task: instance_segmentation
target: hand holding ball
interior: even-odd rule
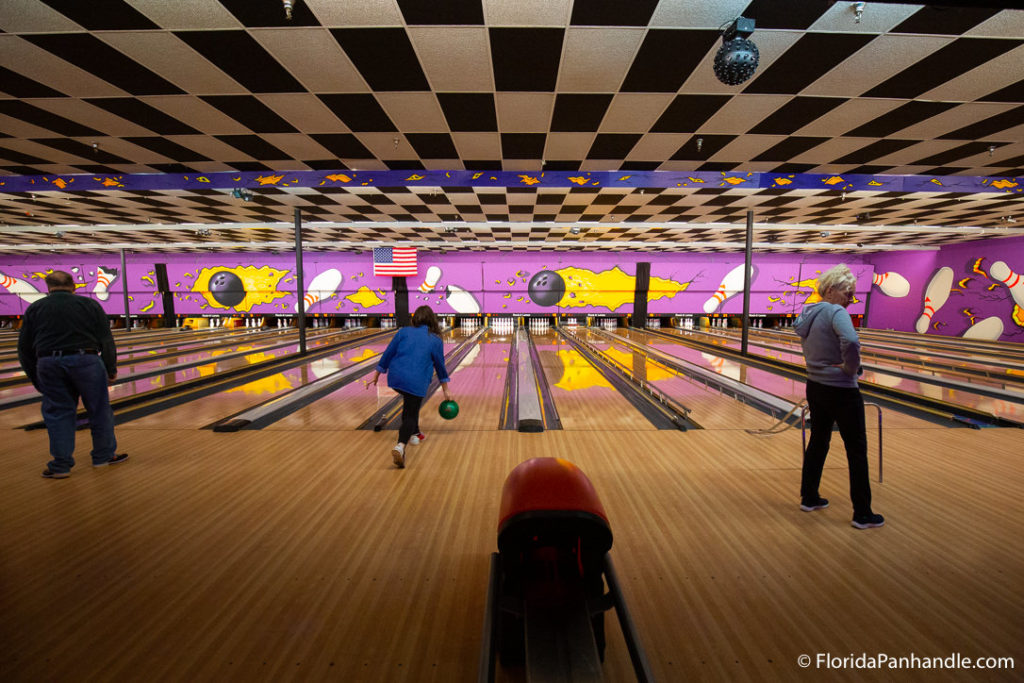
[[[459,414],[459,405],[453,400],[443,400],[439,407],[439,413],[442,418],[448,420],[454,419]]]

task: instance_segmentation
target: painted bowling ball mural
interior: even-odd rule
[[[232,307],[236,306],[244,300],[246,293],[242,280],[239,276],[231,272],[226,271],[222,271],[217,273],[210,279],[209,290],[212,297],[219,303],[225,306]]]
[[[530,278],[528,288],[530,299],[535,303],[542,306],[555,306],[565,294],[566,289],[565,282],[558,273],[551,271],[539,271]]]
[[[283,297],[295,297],[294,278],[286,278],[290,271],[266,266],[225,266],[202,267],[194,276],[186,272],[185,276],[195,278],[190,291],[202,297],[205,302],[200,308],[229,309],[239,312],[250,312],[255,305],[270,304]]]

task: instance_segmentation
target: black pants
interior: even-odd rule
[[[413,395],[399,390],[395,390],[403,397],[402,419],[399,431],[398,443],[407,444],[411,436],[420,432],[418,421],[419,413],[422,403],[424,397]]]
[[[845,446],[849,469],[850,494],[855,516],[871,514],[871,496],[867,458],[867,443],[863,399],[858,388],[832,387],[808,380],[806,387],[806,395],[810,411],[811,433],[807,449],[804,454],[801,488],[802,501],[816,501],[825,460],[828,453],[834,423],[838,425],[840,434]]]

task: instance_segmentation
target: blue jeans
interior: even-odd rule
[[[47,466],[53,472],[68,472],[75,464],[73,456],[77,423],[76,417],[79,397],[88,413],[93,446],[91,453],[93,465],[100,465],[109,461],[115,455],[116,445],[112,409],[110,405],[106,369],[100,357],[94,354],[71,354],[58,357],[46,356],[40,358],[37,367],[38,388],[42,394],[42,415],[49,435],[51,460]]]

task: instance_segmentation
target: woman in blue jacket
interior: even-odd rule
[[[429,306],[424,305],[417,308],[412,317],[412,325],[399,329],[382,355],[373,378],[367,385],[376,385],[380,374],[388,374],[388,386],[403,396],[402,419],[397,443],[392,450],[393,463],[400,469],[405,466],[405,448],[408,443],[418,444],[425,437],[420,433],[418,421],[420,409],[435,370],[446,400],[452,400],[448,385],[450,379],[445,367],[440,325],[435,314]]]
[[[856,279],[847,266],[841,264],[823,273],[818,280],[818,292],[823,301],[804,307],[794,326],[795,332],[800,336],[807,369],[806,397],[810,412],[811,432],[803,462],[801,490],[801,509],[808,512],[828,507],[828,501],[820,496],[818,489],[831,438],[833,425],[837,424],[845,446],[849,470],[850,492],[854,510],[852,525],[860,530],[884,525],[883,516],[872,512],[867,457],[867,443],[863,399],[859,390],[857,377],[861,372],[858,336],[846,309],[853,300]]]

